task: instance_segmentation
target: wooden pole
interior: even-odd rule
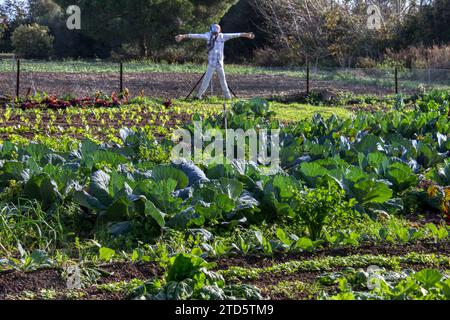
[[[310,65],[308,61],[307,64],[307,82],[306,80],[307,84],[307,91],[306,89],[308,96],[310,92]]]
[[[398,69],[399,68],[395,67],[395,93],[398,94],[399,94],[399,90],[398,75]]]
[[[188,95],[185,99],[185,100],[189,99],[189,98],[192,94],[196,88],[204,78],[206,74],[206,72],[205,72],[195,85],[192,89]]]
[[[228,129],[228,125],[227,114],[227,105],[225,102],[223,106],[224,121],[224,125],[225,133]]]
[[[238,99],[238,97],[234,91],[229,85],[228,88],[235,98]]]
[[[123,64],[124,63],[120,62],[120,88],[119,93],[123,93]]]
[[[18,99],[20,92],[20,59],[18,59],[17,62],[17,68],[16,72],[17,70],[16,81],[16,96]]]

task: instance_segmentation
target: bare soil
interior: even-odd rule
[[[57,292],[60,299],[64,298],[67,290],[66,280],[64,280],[61,274],[61,270],[53,269],[43,269],[32,272],[20,272],[12,271],[0,272],[0,300],[19,295],[25,292],[39,293],[42,289],[53,290]],[[161,275],[162,271],[152,263],[141,264],[123,263],[116,263],[100,268],[108,273],[98,280],[98,284],[116,283],[122,281],[130,281],[134,279],[147,280]],[[92,286],[81,291],[87,299],[94,300],[117,300],[126,298],[123,294],[112,292],[105,292],[101,291],[94,286]]]
[[[98,91],[110,93],[119,91],[119,75],[115,73],[93,73],[89,74],[75,73],[39,73],[23,72],[21,79],[21,95],[25,95],[29,89],[38,91],[42,91],[60,96],[70,93],[79,96],[88,96]],[[137,95],[143,92],[145,95],[162,98],[185,98],[200,78],[202,74],[188,73],[125,73],[124,78],[124,87],[130,90],[131,95]],[[306,90],[306,80],[292,76],[263,74],[251,75],[241,75],[231,74],[227,76],[229,85],[239,98],[245,98],[259,96],[267,98],[274,96],[295,94]],[[393,93],[393,89],[374,85],[358,84],[350,84],[343,81],[316,81],[312,80],[310,85],[311,89],[331,89],[362,94],[384,95]],[[15,79],[9,74],[0,74],[0,95],[12,95],[15,91]],[[221,95],[220,86],[216,75],[213,87],[213,95]]]
[[[405,255],[412,252],[426,254],[433,254],[450,255],[450,241],[438,243],[426,243],[422,242],[413,244],[403,245],[378,245],[368,244],[357,247],[348,247],[316,250],[312,252],[303,252],[291,254],[279,255],[272,257],[263,258],[255,256],[248,256],[222,259],[215,262],[218,269],[226,270],[233,266],[247,268],[262,268],[271,266],[280,263],[296,260],[307,260],[325,257],[342,257],[360,254],[361,255],[368,254],[390,256],[398,256]]]
[[[450,241],[436,243],[419,243],[407,245],[366,245],[356,248],[350,247],[338,249],[324,249],[313,252],[307,252],[275,256],[266,258],[253,256],[226,258],[214,261],[217,265],[216,270],[225,270],[233,266],[238,266],[246,268],[266,267],[285,262],[311,259],[329,256],[347,256],[359,254],[376,254],[388,256],[399,256],[414,252],[419,253],[437,254],[450,256]],[[12,271],[0,272],[0,300],[20,295],[26,292],[38,293],[43,289],[54,289],[57,293],[57,299],[67,299],[66,283],[62,276],[60,270],[52,269],[43,269],[32,272],[22,272]],[[130,281],[134,279],[146,280],[163,276],[163,270],[153,263],[134,264],[130,263],[117,263],[101,267],[108,273],[98,280],[98,284],[115,283],[121,281]],[[322,272],[299,272],[293,274],[263,275],[257,279],[246,282],[261,288],[264,294],[269,295],[270,287],[282,281],[287,282],[299,281],[312,284]],[[122,300],[127,298],[124,292],[106,292],[100,290],[95,286],[82,290],[83,295],[80,299],[99,300]],[[419,269],[432,266],[410,264],[403,266],[419,270]],[[298,292],[296,298],[308,298],[306,292]],[[275,299],[286,299],[282,294],[269,297]],[[337,267],[335,271],[341,270]]]
[[[7,295],[19,294],[25,291],[34,292],[38,292],[43,289],[65,290],[66,286],[65,282],[57,270],[50,270],[44,269],[29,273],[17,272],[11,271],[0,273],[0,299],[5,299]]]
[[[277,264],[291,261],[306,260],[330,256],[348,256],[360,254],[370,254],[388,256],[401,256],[410,253],[437,254],[446,256],[450,256],[450,242],[443,242],[438,244],[430,243],[418,243],[411,245],[404,246],[396,245],[368,245],[356,248],[326,249],[320,250],[310,253],[306,252],[297,254],[281,255],[272,258],[242,257],[228,259],[217,260],[218,268],[225,270],[233,266],[239,266],[245,268],[269,267]],[[312,298],[311,293],[306,290],[292,290],[288,292],[279,291],[274,292],[272,287],[282,282],[294,284],[299,282],[308,285],[315,284],[318,277],[324,274],[324,272],[318,271],[299,271],[291,274],[283,273],[272,274],[268,273],[263,273],[256,279],[242,281],[247,284],[251,284],[261,289],[264,298],[274,300],[287,300],[291,299],[300,300],[307,300]],[[436,266],[424,264],[406,263],[400,266],[405,269],[410,269],[419,271],[425,268],[436,268]],[[328,293],[337,293],[337,284],[327,288]],[[328,272],[339,272],[345,268],[337,267]]]

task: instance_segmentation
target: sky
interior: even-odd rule
[[[0,5],[1,5],[5,4],[5,0],[0,0]],[[18,2],[22,2],[26,3],[26,0],[17,0]]]
[[[5,0],[0,0],[0,5],[5,3]],[[21,0],[24,1],[26,0]]]

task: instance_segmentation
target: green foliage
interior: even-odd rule
[[[265,165],[243,161],[208,166],[190,163],[170,164],[167,158],[149,155],[168,154],[173,144],[168,138],[170,131],[166,130],[156,140],[150,128],[115,130],[111,141],[100,143],[93,139],[80,142],[24,143],[5,142],[0,147],[0,251],[9,258],[1,263],[9,269],[24,265],[34,269],[47,262],[39,257],[17,260],[18,242],[30,252],[38,250],[52,252],[63,247],[64,252],[77,253],[80,259],[91,259],[99,263],[130,258],[134,263],[155,261],[167,272],[163,277],[147,282],[136,291],[134,296],[150,299],[205,299],[260,298],[260,293],[246,285],[226,285],[222,274],[234,280],[256,278],[263,274],[290,274],[300,271],[334,270],[343,266],[365,267],[373,263],[396,269],[402,263],[418,262],[433,265],[445,264],[442,257],[407,256],[400,258],[364,256],[327,258],[319,261],[295,261],[266,268],[232,269],[222,272],[211,272],[212,267],[203,259],[224,258],[233,255],[275,256],[279,254],[307,254],[317,249],[390,243],[404,245],[421,241],[439,245],[449,237],[448,229],[443,225],[417,226],[397,217],[398,212],[438,212],[443,219],[449,207],[448,172],[448,116],[439,111],[423,112],[408,110],[369,114],[357,114],[350,118],[315,116],[311,119],[285,124],[271,118],[271,104],[258,99],[250,102],[237,102],[229,123],[233,127],[247,126],[259,129],[280,129],[282,168],[274,175],[269,174]],[[205,127],[223,129],[223,119],[206,112],[194,116],[204,118]],[[47,114],[55,117],[78,112],[70,109]],[[138,116],[123,109],[117,109],[118,116]],[[428,287],[433,277],[416,279]],[[94,244],[82,246],[83,239],[97,239]],[[113,113],[92,113],[98,119]],[[37,119],[45,114],[37,111],[32,114]],[[192,130],[191,123],[177,123]],[[15,117],[23,117],[22,111],[16,111]],[[5,112],[4,118],[14,117]],[[161,112],[163,118],[171,115]],[[143,98],[142,103],[151,103]]]
[[[156,181],[173,179],[177,184],[176,187],[177,190],[186,188],[188,186],[189,180],[185,173],[182,172],[182,171],[172,167],[168,166],[157,166],[159,167],[155,167],[152,171],[152,178],[156,180]]]
[[[201,300],[219,300],[242,299],[261,300],[262,297],[258,289],[249,285],[232,285],[226,286],[225,281],[222,276],[212,271],[208,270],[209,264],[201,258],[193,254],[179,254],[171,259],[171,263],[165,279],[168,283],[164,284],[159,281],[151,281],[136,289],[132,295],[136,297],[141,297],[151,300],[190,300],[194,299]]]
[[[17,243],[21,243],[23,247],[29,250],[55,250],[65,244],[71,237],[71,233],[74,228],[71,224],[70,219],[77,209],[69,205],[60,206],[56,209],[50,210],[50,214],[43,210],[42,206],[39,202],[22,199],[17,204],[7,203],[9,204],[2,203],[0,209],[0,236],[2,240],[0,247],[0,254],[5,255],[9,255],[14,253],[16,249]]]
[[[49,268],[54,266],[55,262],[51,259],[46,251],[42,250],[36,250],[31,253],[23,249],[22,244],[19,242],[17,245],[17,249],[19,253],[19,258],[0,259],[0,270],[5,267],[19,271],[25,271],[27,272],[34,271],[40,268]]]
[[[103,247],[102,246],[99,250],[99,259],[106,262],[110,262],[115,254],[115,251],[109,248]]]
[[[349,227],[357,216],[350,209],[369,214],[373,217],[394,215],[398,212],[416,212],[430,209],[446,214],[448,210],[447,147],[448,137],[440,132],[448,132],[449,124],[446,116],[436,112],[393,111],[388,114],[357,114],[351,119],[341,119],[335,116],[326,119],[318,115],[311,119],[285,125],[270,119],[270,104],[259,98],[247,102],[236,102],[235,107],[236,117],[229,123],[234,127],[258,125],[262,129],[280,128],[282,168],[277,175],[269,175],[264,166],[241,161],[201,168],[189,163],[178,165],[150,161],[143,150],[159,150],[166,155],[174,143],[165,138],[158,142],[149,131],[121,129],[118,144],[99,144],[88,139],[77,145],[62,146],[59,152],[42,144],[14,144],[6,141],[0,149],[0,186],[3,200],[16,203],[22,198],[36,200],[44,211],[51,212],[62,205],[75,202],[82,213],[67,218],[77,231],[84,229],[87,234],[95,233],[103,239],[133,243],[140,241],[154,241],[171,229],[207,228],[229,231],[254,225],[261,227],[264,223],[286,225],[293,224],[300,228],[308,226],[310,239],[306,239],[303,230],[285,230],[285,237],[280,233],[256,238],[254,243],[234,241],[239,251],[259,250],[268,254],[293,248],[309,250],[316,245],[315,240],[325,238],[329,243],[356,245],[362,235]],[[400,229],[382,240],[408,242],[418,238],[418,234]],[[204,120],[205,128],[223,127],[222,119],[206,115]],[[427,178],[438,186],[429,190]],[[314,196],[323,196],[323,201],[314,201]],[[381,239],[372,232],[371,239]],[[292,233],[297,233],[297,239],[291,239]],[[191,124],[186,124],[189,130],[193,129]]]
[[[237,102],[232,105],[232,110],[235,114],[240,115],[252,116],[257,117],[269,117],[274,115],[274,113],[270,111],[269,103],[265,100],[260,98],[255,98],[248,101],[241,101]]]
[[[331,297],[326,294],[321,295],[323,299],[338,300],[448,300],[450,297],[450,279],[443,276],[440,271],[433,269],[425,269],[415,273],[412,271],[406,271],[400,274],[391,273],[387,272],[382,269],[378,269],[367,272],[361,271],[356,274],[350,274],[338,280],[341,292],[337,295]],[[359,291],[358,288],[362,288],[366,291]]]
[[[345,201],[344,197],[345,195],[344,191],[331,184],[328,188],[310,189],[306,189],[301,191],[297,191],[293,203],[293,209],[296,215],[295,218],[298,222],[305,224],[308,229],[311,239],[316,240],[321,238],[323,234],[323,227],[332,223],[343,226],[343,223],[355,218],[356,216],[352,208],[354,203]]]
[[[37,24],[32,24],[28,25],[22,25],[15,29],[11,37],[12,43],[14,47],[16,54],[25,58],[48,58],[52,53],[54,37],[49,34],[49,28],[45,26],[41,26]]]
[[[430,178],[434,181],[435,181],[441,186],[450,186],[450,160],[446,160],[443,164],[440,165],[430,172],[428,174]]]
[[[157,54],[175,43],[173,39],[175,34],[185,32],[207,32],[207,26],[221,18],[235,2],[234,0],[223,1],[213,0],[206,3],[190,0],[138,0],[134,1],[118,0],[106,0],[93,2],[86,0],[76,2],[82,12],[82,27],[80,31],[83,37],[101,44],[96,50],[99,56],[109,56],[112,50],[123,51],[118,48],[132,47],[132,51],[137,51],[137,56],[157,58]],[[56,3],[65,8],[74,3],[66,0],[57,0]]]

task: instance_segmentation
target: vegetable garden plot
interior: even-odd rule
[[[20,95],[33,94],[37,92],[45,92],[59,96],[70,94],[77,96],[87,96],[99,91],[108,94],[120,92],[120,64],[111,62],[93,62],[89,63],[75,62],[44,62],[23,60],[20,84]],[[205,66],[172,66],[129,62],[123,64],[122,89],[127,88],[133,97],[143,93],[149,96],[168,99],[184,99],[201,77]],[[229,86],[239,98],[250,98],[256,96],[268,98],[281,96],[285,98],[307,92],[307,68],[269,68],[231,65],[226,67],[227,78]],[[394,94],[396,90],[395,69],[366,69],[320,68],[310,67],[309,89],[334,92],[344,91],[357,94],[372,94],[381,96]],[[422,85],[428,89],[444,87],[448,87],[449,70],[398,70],[398,88],[401,94],[414,94]],[[221,86],[216,76],[207,92],[209,96],[222,96]],[[0,80],[0,89],[9,91],[12,83],[3,76]],[[4,71],[8,67],[4,63],[0,65],[0,70]]]
[[[228,84],[232,91],[240,98],[250,98],[255,96],[268,97],[285,94],[290,94],[306,90],[306,86],[305,81],[300,78],[282,75],[260,74],[244,75],[234,74],[227,75]],[[144,75],[148,80],[144,83],[139,84],[130,80],[130,88],[142,89],[150,94],[158,97],[173,98],[182,98],[186,97],[201,76],[201,74],[183,74],[156,74]],[[222,91],[220,83],[216,75],[213,80],[206,94],[208,96],[222,96]]]
[[[119,73],[109,72],[96,73],[98,72],[80,73],[73,72],[63,73],[54,72],[50,69],[44,72],[36,71],[33,69],[33,65],[24,60],[21,64],[20,91],[20,96],[34,95],[40,92],[44,92],[50,94],[55,94],[61,97],[68,96],[80,96],[78,97],[92,96],[97,92],[101,92],[105,94],[110,94],[114,92],[119,92]],[[57,69],[58,65],[53,64],[53,67]],[[66,62],[60,62],[63,64]]]
[[[12,55],[0,55],[0,99],[4,99],[7,97],[11,97],[15,96],[16,90],[16,62]],[[0,100],[0,105],[2,102]]]
[[[10,97],[15,96],[15,77],[13,72],[9,72],[0,72],[0,83],[2,83],[0,87],[0,97]]]
[[[167,106],[143,97],[135,97],[136,105],[122,108],[61,108],[3,109],[0,122],[14,123],[14,127],[5,127],[4,133],[27,131],[23,138],[3,142],[0,148],[0,270],[15,273],[16,286],[0,271],[0,283],[8,284],[10,291],[1,289],[0,298],[15,299],[76,298],[137,299],[329,299],[341,293],[340,298],[351,297],[391,298],[405,283],[414,285],[414,293],[400,298],[445,298],[449,263],[449,246],[450,164],[448,160],[450,151],[449,92],[437,91],[412,99],[407,107],[402,99],[389,100],[389,106],[381,112],[358,112],[345,117],[316,115],[290,122],[279,122],[270,103],[262,99],[235,101],[227,115],[227,129],[280,128],[280,170],[271,175],[265,165],[240,161],[221,164],[195,163],[171,163],[170,156],[174,144],[169,129],[179,127],[193,133],[192,119],[203,119],[203,127],[224,130],[224,119],[207,108],[189,109],[175,103]],[[384,269],[380,275],[391,289],[378,292],[358,281],[373,275],[367,269],[374,264]],[[63,288],[68,276],[66,261],[76,265],[80,271],[79,290]],[[160,268],[155,273],[125,277],[128,267],[139,263]],[[80,140],[64,140],[59,134],[60,130]],[[31,279],[40,285],[28,287],[24,279]],[[109,267],[116,271],[117,278],[108,277]],[[422,283],[429,273],[437,281]],[[431,295],[423,293],[425,287],[434,288]],[[47,128],[49,135],[34,135]],[[41,272],[42,267],[57,271]],[[346,280],[352,285],[339,287]],[[115,268],[119,263],[125,263],[122,269]],[[422,219],[425,213],[434,219]]]
[[[26,95],[29,91],[32,95],[36,91],[63,96],[67,94],[78,96],[89,96],[98,91],[108,94],[119,91],[120,86],[119,73],[63,73],[41,72],[29,72],[23,71],[21,79],[21,94]],[[201,73],[137,73],[127,72],[125,64],[123,78],[123,88],[129,90],[131,96],[136,96],[142,94],[153,97],[169,99],[184,99],[193,88],[202,75]],[[305,90],[306,86],[304,79],[280,75],[233,75],[228,75],[228,82],[231,89],[241,98],[247,98],[255,96],[270,97],[274,95],[294,93]],[[207,92],[206,96],[222,96],[220,84],[216,76]],[[0,81],[0,86],[6,86],[5,81]]]
[[[372,94],[381,96],[395,93],[395,77],[394,70],[384,69],[340,68],[313,68],[311,70],[312,88],[318,87],[320,89],[330,88],[339,91],[341,90],[356,93]]]
[[[191,121],[193,110],[177,108],[167,110],[159,105],[152,107],[148,106],[144,108],[138,105],[130,105],[120,108],[113,105],[109,107],[99,106],[94,109],[87,107],[72,107],[70,111],[63,105],[69,103],[58,101],[57,108],[49,107],[43,110],[39,107],[31,107],[25,110],[0,110],[0,140],[11,140],[14,136],[30,139],[41,139],[49,135],[53,138],[75,138],[82,139],[89,137],[103,141],[120,140],[119,132],[123,127],[136,128],[144,128],[148,133],[152,133],[156,137],[168,136],[170,132],[180,124]],[[26,101],[23,105],[27,105]]]

